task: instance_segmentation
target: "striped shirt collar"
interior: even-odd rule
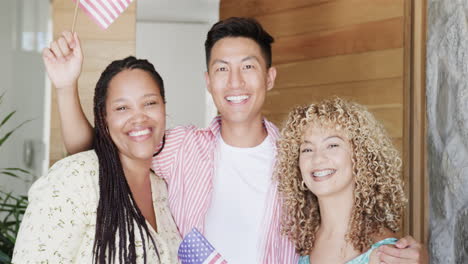
[[[276,141],[278,140],[279,136],[279,132],[278,128],[264,117],[262,119],[263,124],[266,129],[266,130],[272,141],[273,146],[276,148]],[[207,129],[211,131],[213,136],[216,138],[221,132],[221,115],[217,115],[211,122]]]

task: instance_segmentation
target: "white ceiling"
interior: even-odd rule
[[[204,23],[212,23],[218,20],[219,14],[219,0],[137,0],[137,20],[140,21],[174,22],[182,22],[195,23],[199,22]]]

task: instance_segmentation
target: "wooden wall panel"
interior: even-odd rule
[[[303,6],[302,8],[289,9],[274,13],[261,15],[256,17],[269,32],[278,38],[311,32],[341,28],[346,26],[353,25],[399,17],[402,17],[404,9],[403,0],[342,0],[340,1],[331,1],[318,5]]]
[[[405,167],[410,161],[406,153],[410,152],[406,129],[409,123],[404,120],[410,111],[408,97],[410,69],[409,64],[411,33],[411,0],[298,0],[271,1],[267,0],[220,0],[220,18],[224,19],[231,16],[248,16],[256,18],[275,38],[273,46],[273,64],[278,70],[275,88],[268,93],[263,114],[280,127],[293,105],[308,103],[333,96],[345,97],[366,105],[385,126],[395,145],[403,154]],[[409,218],[405,217],[402,234],[416,234],[409,227]],[[405,170],[404,178],[408,182],[408,170]]]
[[[343,28],[327,30],[296,35],[288,37],[277,38],[273,47],[273,60],[274,64],[280,64],[295,61],[333,56],[388,49],[393,49],[403,47],[403,36],[401,32],[405,23],[402,17],[385,20],[370,22],[357,25],[351,25]]]
[[[402,139],[402,130],[397,128],[402,126],[403,120],[400,118],[403,114],[403,108],[398,105],[390,105],[386,107],[370,108],[370,109],[377,119],[381,121],[386,129],[389,136],[393,139]],[[288,112],[282,112],[279,111],[275,112],[264,112],[269,118],[273,122],[277,122],[280,124],[286,119]]]
[[[220,0],[220,8],[222,17],[227,18],[225,17],[240,16],[251,17],[278,12],[290,9],[299,8],[305,7],[313,5],[318,5],[333,1],[335,0],[284,0],[271,4],[271,0],[246,0],[230,1],[226,1]]]
[[[339,83],[293,88],[287,90],[288,95],[284,97],[284,92],[275,88],[267,93],[267,99],[265,103],[265,112],[269,109],[276,109],[275,106],[286,105],[306,104],[311,102],[311,100],[316,101],[338,95],[345,98],[356,101],[369,107],[377,106],[396,105],[402,106],[403,94],[397,89],[401,87],[403,81],[401,77],[396,78],[382,79],[364,81]]]
[[[83,71],[80,77],[79,84],[79,91],[82,104],[85,113],[89,120],[93,123],[93,98],[95,85],[100,75],[104,69],[112,60],[119,59],[135,54],[136,22],[136,0],[128,8],[107,30],[103,30],[96,25],[82,10],[79,10],[78,18],[76,26],[76,31],[79,35],[81,39],[84,56]],[[52,3],[52,18],[54,39],[60,36],[61,32],[65,30],[70,30],[73,19],[74,9],[74,2],[69,0],[54,0]],[[56,88],[52,88],[52,95],[51,130],[50,147],[50,165],[67,155],[60,130],[60,124],[57,109],[55,89]]]
[[[393,49],[387,50],[338,56],[316,59],[308,61],[301,61],[284,64],[277,64],[276,67],[278,71],[275,87],[279,89],[302,86],[338,83],[391,78],[403,76],[401,67],[403,60],[403,49]]]

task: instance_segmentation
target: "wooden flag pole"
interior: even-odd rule
[[[76,0],[74,15],[72,27],[71,32],[74,33],[75,29],[76,22],[78,13],[78,8],[80,1],[81,0]]]

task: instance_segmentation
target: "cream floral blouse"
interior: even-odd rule
[[[56,163],[50,170],[48,175],[41,178],[34,183],[29,192],[29,204],[23,219],[17,239],[13,256],[13,263],[92,263],[96,218],[96,213],[99,197],[98,172],[98,160],[94,151],[87,151],[66,158]],[[151,188],[158,229],[158,233],[148,224],[149,228],[158,248],[160,258],[159,260],[151,242],[147,247],[147,263],[156,263],[167,264],[178,263],[177,250],[181,240],[176,226],[167,205],[167,190],[165,181],[151,173]],[[143,253],[141,239],[136,231],[138,263],[143,263]]]

